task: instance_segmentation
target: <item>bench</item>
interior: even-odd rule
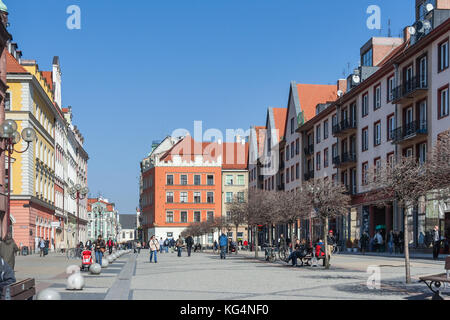
[[[306,255],[306,256],[299,258],[297,258],[297,261],[301,261],[301,266],[307,265],[305,266],[317,266],[317,262],[321,260],[323,260],[323,264],[325,267],[325,256],[317,257],[314,256],[311,249],[309,249],[307,254]],[[286,258],[281,260],[284,260],[285,262],[289,262],[288,258],[289,256],[290,255],[286,255]]]
[[[445,261],[445,267],[446,273],[444,273],[433,275],[421,277],[419,282],[424,282],[433,293],[432,301],[433,300],[444,300],[444,299],[440,294],[440,288],[443,282],[444,283],[450,284],[450,256],[448,256]]]
[[[10,285],[3,288],[0,300],[33,300],[34,295],[36,294],[35,283],[35,279],[30,278]]]

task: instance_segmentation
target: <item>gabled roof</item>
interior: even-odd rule
[[[6,49],[6,59],[7,73],[22,74],[28,74],[29,72],[19,64],[19,63]]]
[[[52,91],[53,89],[53,85],[52,72],[50,71],[42,71],[42,74],[45,80],[49,86]]]
[[[120,214],[119,217],[119,221],[123,231],[123,229],[136,229],[137,225],[137,219],[136,214]]]
[[[264,126],[255,126],[256,139],[257,143],[258,157],[263,155],[263,150],[262,146],[264,146],[264,141],[266,134],[267,128]]]
[[[283,139],[285,135],[286,119],[287,115],[287,108],[268,108],[267,120],[266,122],[268,126],[270,123],[270,131],[272,131],[267,134],[272,135],[273,131],[278,133],[278,141],[276,141],[277,144],[278,143],[283,140]],[[271,141],[275,142],[275,140]]]
[[[304,122],[305,122],[313,118],[316,114],[316,106],[319,104],[324,104],[328,102],[334,102],[337,98],[337,85],[327,85],[305,84],[297,84],[298,95],[299,97],[300,109],[304,116]]]

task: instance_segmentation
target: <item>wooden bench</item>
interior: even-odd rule
[[[433,300],[444,300],[444,299],[440,294],[440,288],[442,285],[442,283],[446,283],[450,284],[450,256],[448,256],[445,261],[445,267],[446,273],[444,273],[433,275],[421,277],[419,282],[424,282],[433,293],[432,301]]]
[[[22,281],[12,284],[3,288],[0,300],[33,300],[34,295],[36,294],[35,283],[35,279],[27,279]]]

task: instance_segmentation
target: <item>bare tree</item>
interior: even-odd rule
[[[325,249],[325,268],[329,269],[329,253],[327,237],[328,231],[329,219],[332,218],[344,215],[349,211],[351,198],[348,194],[345,186],[330,179],[315,179],[307,182],[303,185],[300,191],[304,196],[299,203],[301,203],[304,208],[305,212],[309,212],[315,210],[317,214],[323,223],[323,229]]]
[[[450,193],[450,130],[438,135],[438,139],[436,144],[428,155],[428,159],[426,163],[427,173],[427,178],[429,181],[433,190],[429,193],[431,200],[448,200]]]
[[[232,202],[228,204],[227,203],[227,208],[230,213],[230,219],[228,222],[232,224],[235,227],[236,231],[236,243],[238,240],[237,235],[239,226],[243,225],[247,222],[246,217],[246,211],[247,205],[245,197],[245,195],[243,199],[237,196],[234,196]]]
[[[388,203],[395,201],[398,207],[404,209],[404,244],[406,283],[411,283],[409,249],[408,220],[408,216],[405,210],[418,206],[420,200],[433,188],[432,184],[432,180],[428,178],[426,166],[420,165],[416,159],[412,157],[402,157],[391,163],[388,162],[376,168],[372,168],[367,174],[366,181],[369,192],[366,193],[366,198],[372,201],[376,201],[379,203]]]

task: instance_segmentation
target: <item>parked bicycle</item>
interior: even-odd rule
[[[287,261],[288,258],[290,254],[289,249],[285,247],[280,247],[278,253],[279,259],[283,261]]]
[[[71,248],[67,250],[66,249],[66,253],[67,259],[75,259],[80,258],[81,260],[81,255],[82,249],[80,248]]]
[[[274,262],[277,260],[276,252],[275,251],[275,247],[271,247],[267,246],[266,248],[265,246],[265,260],[273,263]]]

